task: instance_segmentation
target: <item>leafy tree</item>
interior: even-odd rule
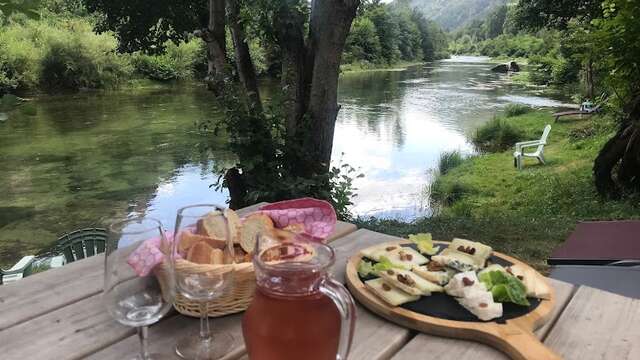
[[[375,25],[368,17],[357,17],[352,25],[345,49],[345,62],[352,62],[358,60],[363,60],[374,63],[378,61],[381,54],[381,47]]]
[[[342,179],[346,174],[330,168],[334,128],[339,106],[337,102],[337,83],[342,54],[351,25],[360,4],[360,0],[329,0],[309,2],[305,0],[241,0],[155,1],[151,7],[147,0],[85,0],[90,10],[96,10],[104,14],[103,28],[116,31],[120,37],[122,49],[127,51],[161,49],[167,40],[177,41],[192,33],[204,41],[208,60],[206,81],[225,115],[221,123],[203,124],[203,130],[226,130],[231,148],[239,160],[231,169],[219,169],[223,175],[221,184],[229,189],[232,208],[259,201],[270,201],[298,196],[307,195],[333,200],[339,212],[348,204],[349,198]],[[281,91],[264,104],[257,82],[256,58],[270,57],[280,64]],[[252,41],[259,41],[268,51],[259,54],[251,49]]]

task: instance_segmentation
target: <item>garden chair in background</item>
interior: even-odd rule
[[[105,252],[105,245],[107,238],[107,233],[106,229],[98,228],[87,228],[85,229],[78,230],[62,235],[57,241],[55,250],[65,256],[66,264],[96,255]]]
[[[7,283],[13,282],[19,280],[28,275],[30,269],[36,257],[32,255],[28,255],[30,256],[25,256],[17,263],[14,266],[7,270],[0,269],[0,285]]]
[[[542,136],[539,140],[535,140],[515,143],[516,150],[514,153],[514,166],[520,171],[523,167],[523,157],[530,157],[537,158],[540,163],[545,164],[544,151],[545,146],[551,129],[551,125],[547,124],[544,129]],[[528,153],[524,152],[524,148],[535,147],[537,148],[534,152]]]

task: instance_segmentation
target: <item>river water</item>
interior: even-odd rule
[[[225,149],[223,138],[204,137],[197,130],[195,124],[220,115],[212,103],[210,94],[200,85],[164,86],[110,92],[85,92],[73,95],[43,96],[33,99],[36,115],[13,114],[8,121],[0,123],[0,264],[6,265],[16,261],[21,256],[48,248],[61,233],[88,226],[101,226],[112,220],[135,212],[160,219],[167,228],[173,228],[176,210],[187,204],[206,202],[224,203],[228,195],[209,186],[217,180],[215,169],[233,164],[234,156]],[[489,59],[477,57],[455,57],[451,59],[401,70],[377,71],[346,74],[340,80],[339,97],[342,106],[336,126],[333,160],[355,166],[366,177],[356,180],[358,195],[352,210],[357,215],[399,218],[408,220],[431,213],[424,191],[441,152],[456,149],[466,153],[474,152],[467,138],[473,130],[499,112],[506,104],[517,102],[539,107],[563,106],[561,102],[544,96],[537,90],[513,84],[507,75],[491,73]]]

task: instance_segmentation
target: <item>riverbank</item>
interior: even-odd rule
[[[425,61],[401,61],[390,64],[381,64],[365,62],[358,62],[340,65],[340,71],[341,75],[344,74],[373,71],[402,71],[412,66],[416,66],[425,64]]]
[[[441,187],[451,189],[456,192],[455,201],[441,209],[435,217],[421,218],[409,223],[391,220],[358,219],[357,226],[400,236],[420,232],[432,232],[435,238],[446,240],[456,237],[464,237],[489,244],[496,250],[514,255],[532,264],[539,269],[546,269],[546,260],[552,250],[565,240],[578,221],[640,218],[640,209],[638,196],[618,201],[604,200],[597,195],[593,184],[591,167],[599,150],[615,131],[615,125],[612,119],[606,116],[596,116],[591,119],[567,119],[555,124],[550,111],[537,111],[504,120],[524,133],[527,139],[537,139],[546,123],[553,126],[545,152],[548,161],[547,165],[538,165],[532,160],[526,160],[524,171],[517,171],[513,166],[512,150],[467,158],[457,167],[440,177]]]

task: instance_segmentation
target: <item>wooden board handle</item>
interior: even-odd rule
[[[521,329],[516,326],[507,326],[508,330],[504,331],[499,331],[497,335],[502,339],[497,341],[503,344],[497,346],[510,356],[513,360],[560,360],[563,358],[544,345],[534,334],[529,331]]]

